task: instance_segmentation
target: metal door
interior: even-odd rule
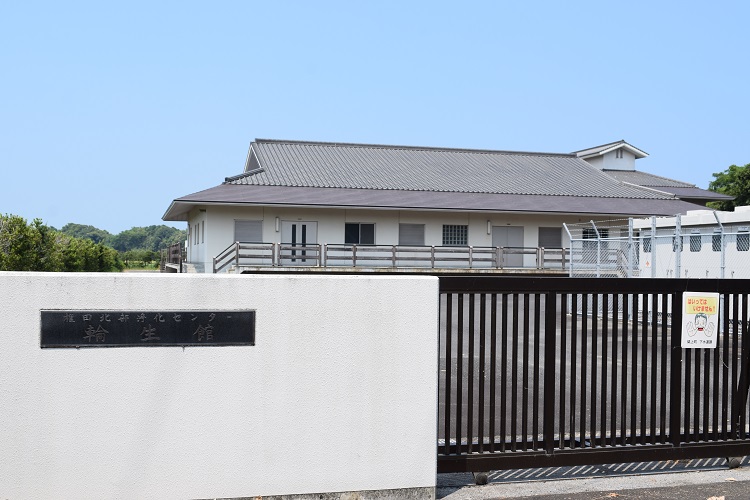
[[[281,243],[280,260],[282,265],[317,265],[318,260],[317,241],[317,222],[312,221],[282,221],[281,226]]]
[[[492,226],[492,245],[495,247],[502,247],[511,250],[504,252],[504,267],[523,267],[523,253],[516,254],[511,251],[516,248],[520,250],[524,245],[524,230],[523,226]]]

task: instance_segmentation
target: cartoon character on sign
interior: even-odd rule
[[[690,322],[686,325],[687,327],[688,335],[693,336],[697,334],[704,335],[708,337],[712,336],[715,326],[713,323],[709,323],[707,315],[704,313],[698,313],[695,317],[694,322]]]

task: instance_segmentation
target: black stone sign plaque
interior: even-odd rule
[[[251,346],[255,344],[255,311],[249,310],[161,310],[157,311],[69,310],[41,310],[41,348],[123,347],[142,346]]]

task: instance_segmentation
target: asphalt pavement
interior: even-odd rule
[[[438,474],[436,494],[437,499],[452,500],[485,500],[523,498],[551,500],[587,500],[616,498],[623,500],[642,499],[721,500],[750,499],[750,460],[746,457],[739,468],[729,469],[726,459],[709,459],[567,467],[498,471],[489,472],[487,485],[476,485],[472,473]]]

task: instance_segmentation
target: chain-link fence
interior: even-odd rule
[[[729,278],[750,278],[750,224],[721,224],[718,219],[712,224],[706,223],[682,226],[681,215],[669,218],[629,219],[591,222],[583,224],[565,225],[570,241],[570,276],[577,277]]]

